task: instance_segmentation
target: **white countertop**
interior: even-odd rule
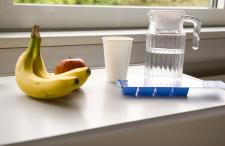
[[[172,99],[158,98],[131,98],[122,95],[120,89],[114,84],[106,82],[104,69],[96,69],[92,70],[92,74],[86,83],[81,88],[81,89],[73,93],[68,97],[55,100],[39,100],[28,97],[17,87],[14,76],[0,77],[0,145],[11,144],[15,144],[35,140],[40,140],[56,136],[60,139],[60,136],[74,134],[74,136],[80,136],[79,132],[82,136],[82,132],[92,132],[97,129],[103,129],[107,127],[111,127],[135,123],[142,122],[146,120],[151,123],[151,119],[161,120],[161,117],[164,121],[171,116],[186,114],[196,116],[194,113],[199,113],[197,117],[201,116],[201,111],[208,110],[213,112],[210,114],[216,114],[216,109],[225,110],[225,91],[218,89],[189,89],[188,99],[180,99],[176,98]],[[129,75],[142,75],[143,67],[137,66],[129,68]]]

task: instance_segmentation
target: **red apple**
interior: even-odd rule
[[[54,70],[54,73],[57,74],[63,73],[76,68],[86,67],[87,66],[84,61],[85,60],[83,60],[80,58],[74,58],[76,59],[71,58],[69,59],[65,59],[60,61],[56,66]]]

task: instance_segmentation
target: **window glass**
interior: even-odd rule
[[[23,3],[36,4],[62,4],[79,5],[112,5],[133,6],[191,6],[204,7],[208,7],[210,2],[209,0],[13,0],[15,4],[16,3],[19,4]]]
[[[224,26],[225,22],[224,16],[225,14],[224,4],[224,0],[0,0],[0,13],[5,15],[0,15],[0,28],[6,28],[25,29],[29,28],[34,24],[38,24],[47,29],[72,29],[70,28],[80,29],[105,28],[103,29],[120,28],[145,28],[149,24],[147,15],[146,15],[149,10],[154,9],[161,9],[162,7],[166,9],[172,9],[183,10],[188,15],[194,16],[200,19],[202,23],[202,26]]]

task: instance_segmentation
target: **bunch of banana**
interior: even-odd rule
[[[39,32],[39,26],[35,25],[36,26],[33,26],[30,40],[28,48],[24,51],[18,59],[16,65],[15,71],[16,81],[21,90],[27,94],[27,95],[32,97],[44,99],[48,99],[57,98],[69,95],[71,92],[81,87],[85,82],[90,75],[90,69],[87,67],[77,68],[61,74],[56,75],[48,72],[46,69],[40,53],[41,39]]]

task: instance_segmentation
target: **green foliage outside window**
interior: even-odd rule
[[[83,5],[126,5],[143,6],[203,6],[201,7],[208,6],[209,4],[209,0],[14,0],[14,3],[22,3],[41,4],[58,4]]]

